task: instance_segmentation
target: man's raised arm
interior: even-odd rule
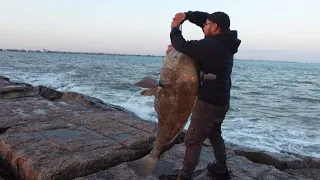
[[[197,11],[189,11],[187,12],[181,13],[177,13],[175,17],[176,18],[181,19],[188,20],[192,23],[193,23],[202,28],[203,28],[203,25],[207,19],[207,18],[209,14],[205,12]]]

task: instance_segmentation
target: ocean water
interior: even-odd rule
[[[235,60],[232,77],[231,107],[223,124],[223,136],[227,142],[245,147],[254,148],[279,153],[287,153],[320,158],[320,64],[310,63],[279,62],[243,60]],[[158,79],[163,57],[126,56],[67,54],[31,53],[9,52],[0,52],[0,74],[8,77],[13,81],[24,82],[34,85],[43,85],[63,91],[71,91],[83,93],[100,99],[105,102],[121,106],[134,113],[144,119],[157,122],[157,115],[153,107],[153,97],[145,97],[140,95],[141,88],[133,85],[146,76]]]

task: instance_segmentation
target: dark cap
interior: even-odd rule
[[[229,31],[230,29],[230,21],[229,17],[226,13],[222,12],[215,12],[211,14],[210,14],[207,19],[215,23],[224,31]]]

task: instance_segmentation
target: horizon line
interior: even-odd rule
[[[141,54],[136,54],[118,53],[111,53],[93,52],[75,51],[67,51],[49,50],[44,49],[40,50],[33,50],[27,49],[29,50],[23,49],[14,49],[10,48],[6,49],[0,48],[0,53],[1,51],[12,52],[24,52],[43,53],[48,53],[67,54],[79,54],[98,55],[105,55],[124,56],[132,56],[151,57],[165,57],[165,55],[159,55]],[[319,64],[320,62],[306,62],[294,61],[278,60],[280,61],[272,60],[254,59],[248,59],[238,58],[234,58],[234,60],[247,61],[261,61],[276,62],[280,62],[299,63],[310,63],[315,64],[313,63]]]

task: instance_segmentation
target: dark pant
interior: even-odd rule
[[[199,158],[203,143],[208,137],[214,150],[214,154],[216,161],[218,165],[226,165],[226,154],[224,141],[221,135],[221,125],[229,108],[229,105],[225,106],[215,106],[211,104],[202,101],[198,99],[196,102],[195,107],[192,113],[190,125],[186,134],[185,141],[186,149],[182,171],[181,173],[191,176],[193,172],[198,163]]]

